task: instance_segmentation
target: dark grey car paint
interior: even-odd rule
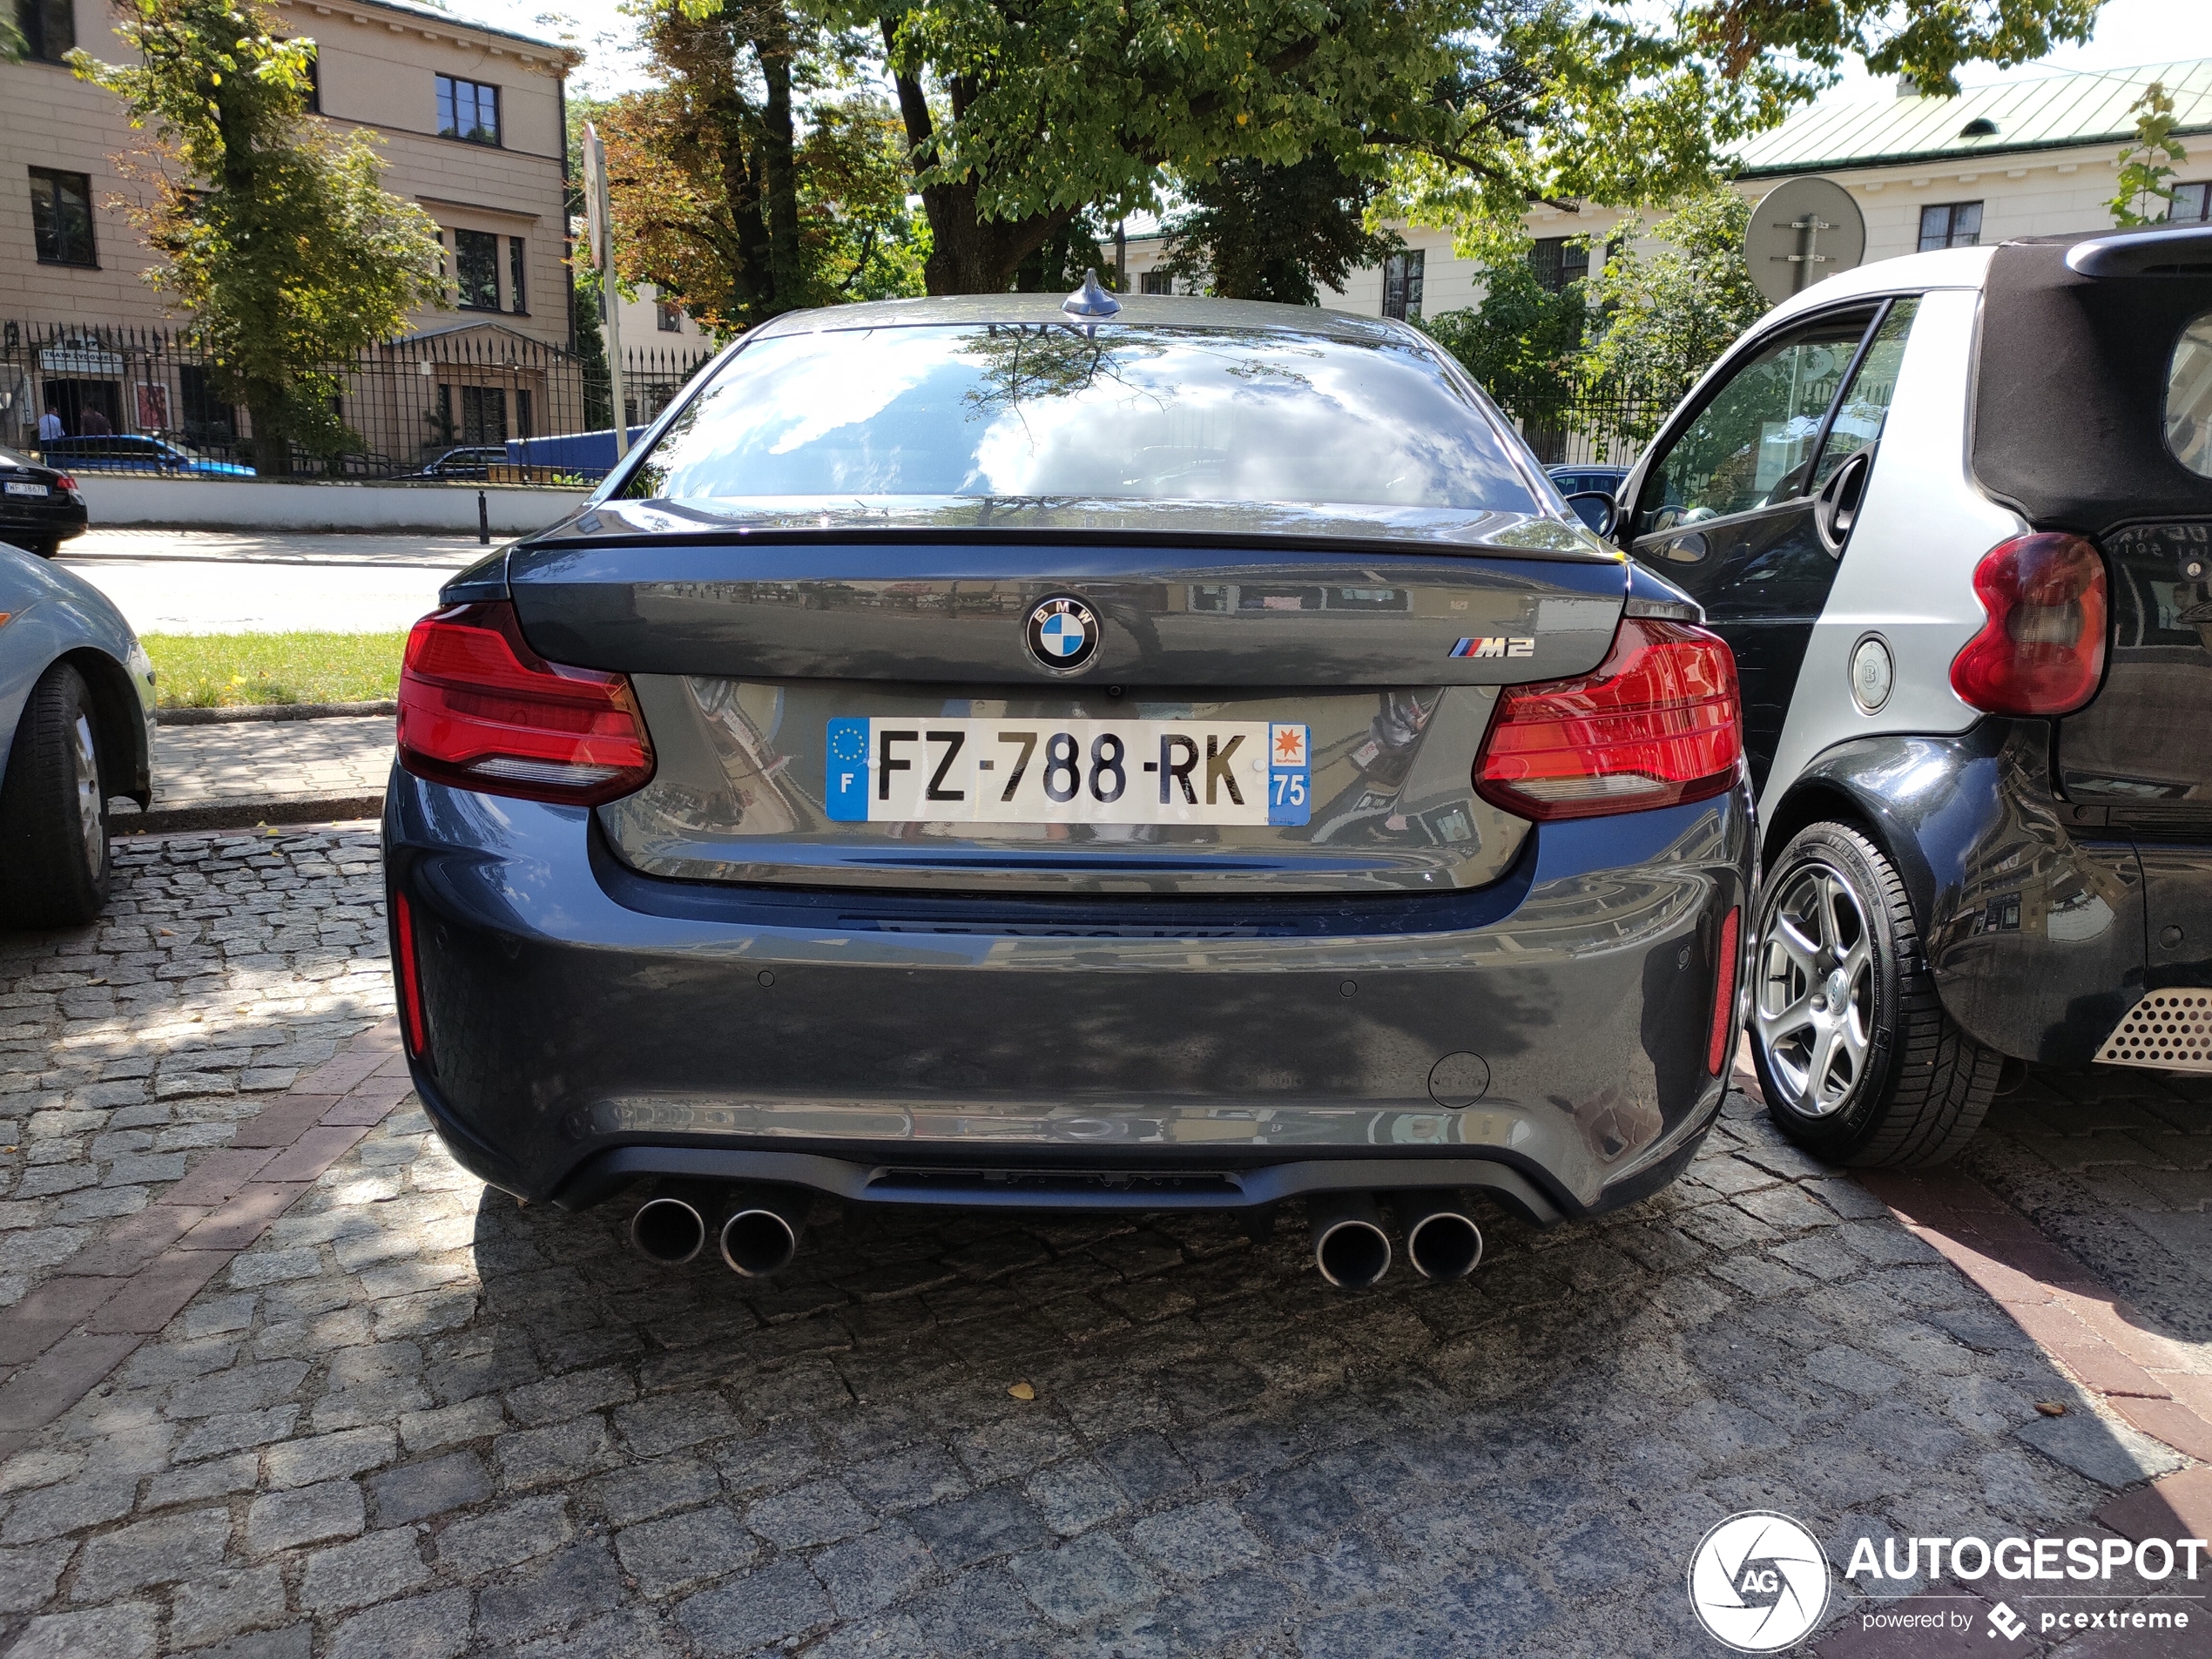
[[[938,896],[671,881],[636,873],[611,856],[582,811],[475,796],[395,772],[384,821],[390,879],[415,907],[433,1062],[417,1075],[464,1163],[524,1197],[552,1197],[614,1148],[812,1152],[905,1169],[1231,1172],[1302,1159],[1348,1159],[1340,1184],[1365,1184],[1358,1161],[1377,1156],[1489,1159],[1521,1170],[1570,1214],[1613,1203],[1703,1134],[1722,1096],[1703,1062],[1721,918],[1745,899],[1750,854],[1749,796],[1532,831],[1507,876],[1472,892],[1245,899]],[[1487,1086],[1472,1104],[1431,1094],[1440,1062],[1469,1053],[1487,1064]]]

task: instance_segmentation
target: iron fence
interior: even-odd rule
[[[1615,385],[1586,388],[1564,385],[1510,398],[1499,397],[1500,407],[1512,418],[1540,459],[1548,466],[1629,466],[1679,401],[1685,388]]]
[[[191,341],[167,328],[8,322],[0,325],[0,444],[76,470],[147,472],[171,475],[238,476],[252,474],[398,481],[465,477],[519,482],[568,482],[604,475],[604,466],[508,467],[502,459],[509,441],[606,429],[613,424],[606,365],[492,321],[468,322],[387,342],[330,369],[341,388],[336,409],[348,436],[337,454],[316,455],[293,442],[284,468],[260,466],[247,409],[224,400],[221,377]],[[624,350],[625,414],[632,426],[654,419],[711,354],[711,347],[687,350],[640,347]]]

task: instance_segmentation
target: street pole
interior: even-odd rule
[[[625,393],[619,324],[619,302],[612,260],[610,213],[604,146],[593,124],[585,124],[583,148],[589,250],[591,265],[599,273],[599,313],[609,367],[616,455],[618,462],[626,455],[628,442]]]

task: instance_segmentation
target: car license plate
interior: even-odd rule
[[[5,494],[12,496],[44,498],[50,495],[49,487],[44,484],[13,482],[8,482],[5,485]]]
[[[835,719],[827,723],[826,806],[833,821],[968,821],[1029,824],[1306,825],[1311,811],[1310,740],[1306,725],[1258,721],[1117,720],[1049,718],[900,718]]]

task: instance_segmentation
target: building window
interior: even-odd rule
[[[498,87],[438,74],[435,78],[439,136],[493,145],[500,144]]]
[[[507,437],[505,389],[495,387],[440,385],[440,424],[448,426],[447,441],[469,446],[486,446],[503,443]],[[459,416],[457,428],[452,425],[454,394],[457,393]]]
[[[25,57],[51,63],[60,63],[77,44],[73,0],[16,0],[15,12],[17,29],[24,38]]]
[[[1149,295],[1171,295],[1173,292],[1173,280],[1171,273],[1163,271],[1148,271],[1140,275],[1140,293]]]
[[[534,436],[533,405],[532,392],[528,388],[517,388],[515,392],[516,435],[523,440]]]
[[[494,311],[499,310],[497,235],[489,233],[456,228],[454,233],[458,307]]]
[[[1419,320],[1422,314],[1425,252],[1414,250],[1388,257],[1384,266],[1383,314],[1386,317],[1405,320]]]
[[[509,290],[509,308],[515,314],[527,314],[525,276],[525,242],[523,238],[511,237],[508,239]]]
[[[29,170],[36,252],[39,262],[90,267],[96,266],[89,175],[33,167]]]
[[[2212,222],[2212,180],[2176,185],[2167,218],[2173,222]]]
[[[1925,251],[1977,246],[1981,227],[1983,203],[1973,202],[1931,205],[1922,209],[1918,251]]]
[[[307,91],[306,97],[306,108],[310,112],[320,114],[322,111],[320,98],[319,49],[311,45],[307,62]]]
[[[207,370],[203,367],[187,364],[179,367],[184,436],[188,443],[234,443],[238,433],[234,407],[219,400]]]
[[[1586,239],[1562,237],[1537,239],[1531,246],[1528,260],[1541,286],[1553,293],[1560,293],[1571,283],[1587,278],[1589,266],[1589,248]]]
[[[681,307],[677,303],[664,300],[655,300],[656,328],[660,332],[680,334],[682,330],[683,314]]]

